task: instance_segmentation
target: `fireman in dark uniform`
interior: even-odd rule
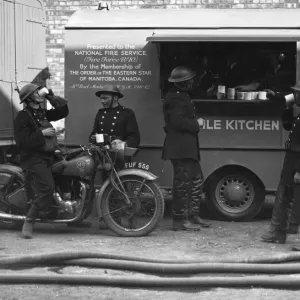
[[[112,137],[113,142],[116,146],[120,143],[125,142],[128,147],[138,148],[140,141],[140,135],[138,126],[134,112],[129,108],[127,108],[119,104],[118,100],[124,96],[115,85],[106,85],[101,89],[94,94],[99,97],[101,101],[102,107],[98,112],[95,119],[94,124],[93,130],[90,135],[90,141],[95,142],[95,134],[106,134]]]
[[[33,224],[40,210],[45,210],[50,204],[54,204],[53,195],[55,187],[50,166],[52,165],[54,157],[54,152],[45,152],[45,137],[53,137],[55,134],[55,129],[51,127],[44,129],[40,129],[40,125],[42,121],[56,121],[66,117],[69,113],[66,99],[55,96],[51,90],[46,97],[54,108],[49,110],[44,109],[40,106],[44,101],[44,97],[41,97],[38,92],[41,87],[34,84],[28,84],[20,90],[19,96],[22,103],[26,103],[26,108],[18,113],[15,119],[14,125],[15,129],[15,139],[20,152],[20,163],[32,185],[32,189],[34,190],[36,197],[26,217],[22,230],[22,234],[24,238],[32,238],[33,228]]]
[[[200,201],[203,190],[204,179],[199,161],[200,159],[198,134],[199,130],[203,125],[203,119],[196,119],[193,106],[189,92],[191,91],[193,85],[195,74],[189,67],[179,66],[172,71],[168,80],[175,85],[166,95],[163,106],[165,125],[164,129],[166,133],[163,149],[162,158],[165,160],[171,160],[173,168],[173,201],[172,205],[173,225],[173,230],[200,230],[201,226],[209,228],[210,224],[199,217]]]
[[[295,219],[296,215],[299,223],[300,213],[299,208],[300,202],[298,195],[293,195],[294,188],[294,184],[300,184],[300,113],[294,118],[292,105],[284,109],[282,121],[284,129],[290,131],[288,140],[286,142],[286,152],[280,179],[279,185],[278,185],[276,197],[272,215],[271,223],[268,231],[262,236],[262,240],[266,242],[281,243],[285,243],[288,226],[288,209],[292,201],[293,196],[294,198],[294,203],[292,207]],[[295,86],[292,87],[296,105],[300,107],[300,81],[298,81]]]

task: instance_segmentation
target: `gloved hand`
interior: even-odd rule
[[[294,176],[294,181],[297,185],[298,184],[300,183],[300,173],[298,172],[296,172]]]
[[[59,97],[60,96],[55,96],[53,91],[52,89],[48,89],[49,93],[49,94],[44,97],[50,102],[50,104],[54,107],[61,107],[67,104],[68,101],[63,98]]]
[[[125,148],[126,142],[120,140],[120,139],[116,139],[111,142],[111,146],[113,150],[121,150]]]

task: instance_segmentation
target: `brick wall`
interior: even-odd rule
[[[46,49],[47,61],[52,76],[49,85],[51,87],[62,96],[64,95],[64,27],[71,15],[77,10],[88,8],[95,9],[98,5],[99,1],[95,0],[82,0],[78,1],[68,0],[44,0],[46,16],[46,23],[48,24],[47,31]],[[300,7],[300,0],[113,0],[105,2],[110,3],[112,9],[141,8],[164,8],[168,9],[177,8],[189,8],[193,9],[210,8],[249,8],[253,9],[260,8],[296,8]]]

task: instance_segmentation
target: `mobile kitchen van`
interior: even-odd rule
[[[69,101],[70,113],[66,121],[66,144],[70,146],[87,143],[96,113],[100,106],[99,100],[94,93],[105,84],[110,83],[118,85],[124,95],[120,103],[135,110],[141,133],[141,143],[137,161],[143,161],[150,165],[151,171],[158,176],[162,187],[169,192],[172,186],[172,171],[170,163],[161,160],[161,152],[164,138],[162,104],[168,85],[167,79],[172,69],[180,64],[188,64],[197,71],[203,69],[200,63],[206,55],[213,62],[215,76],[221,69],[231,52],[237,52],[242,63],[246,64],[250,80],[264,73],[264,62],[266,57],[274,55],[284,57],[284,64],[288,74],[284,77],[285,85],[279,92],[283,94],[290,94],[289,88],[299,76],[300,13],[298,9],[287,10],[281,9],[248,10],[244,9],[196,10],[134,9],[130,10],[84,10],[75,12],[69,20],[65,28],[65,94]],[[217,216],[230,220],[246,220],[256,215],[264,202],[265,194],[274,193],[278,183],[284,155],[284,144],[288,133],[283,130],[281,122],[281,115],[284,104],[276,101],[262,100],[219,99],[201,93],[193,97],[197,116],[205,119],[205,125],[199,134],[200,142],[201,162],[206,181],[206,198],[211,209]]]

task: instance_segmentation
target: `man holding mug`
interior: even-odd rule
[[[115,85],[105,85],[102,89],[96,92],[95,95],[100,98],[102,108],[99,109],[95,118],[93,129],[90,135],[90,141],[95,143],[96,139],[95,134],[106,134],[110,136],[113,140],[112,144],[117,149],[124,141],[128,147],[138,148],[140,141],[140,134],[138,126],[134,112],[130,109],[123,106],[119,104],[118,100],[124,96]]]
[[[203,227],[209,227],[211,224],[203,220],[199,217],[200,203],[201,196],[203,192],[204,179],[199,161],[200,159],[198,133],[200,128],[204,126],[204,120],[200,118],[197,120],[194,112],[194,107],[191,101],[190,93],[192,89],[196,73],[186,66],[178,66],[172,71],[168,81],[175,84],[166,95],[163,106],[165,125],[164,129],[166,133],[163,149],[162,158],[165,160],[171,160],[173,167],[173,201],[172,205],[173,223],[173,230],[199,230]]]
[[[49,122],[59,120],[66,117],[69,112],[66,100],[53,94],[52,90],[48,90],[44,87],[33,84],[27,84],[19,92],[20,103],[26,103],[25,109],[19,111],[14,121],[15,135],[15,140],[20,152],[20,163],[25,172],[27,178],[36,196],[27,214],[22,230],[22,236],[29,239],[33,236],[33,224],[39,212],[46,209],[50,204],[54,204],[53,195],[55,188],[51,168],[53,162],[55,150],[55,141],[51,149],[47,148],[47,139],[54,139],[56,134],[55,130]],[[45,101],[45,97],[54,108],[49,110],[42,108],[41,105]]]

